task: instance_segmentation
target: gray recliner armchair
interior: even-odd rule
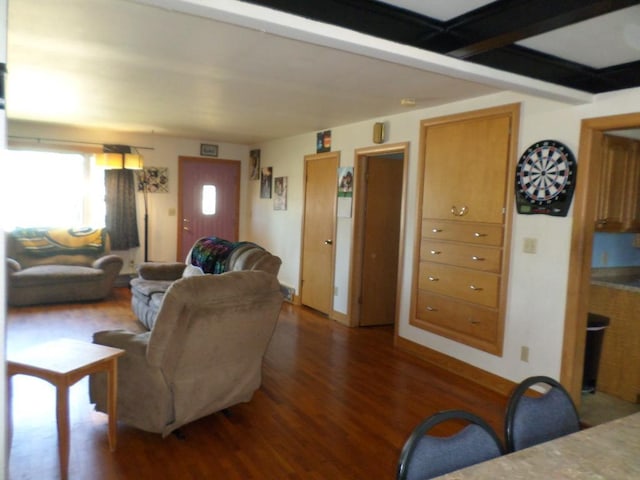
[[[166,435],[187,423],[242,402],[248,402],[262,383],[262,361],[275,327],[283,299],[276,276],[262,271],[236,271],[215,275],[202,275],[183,278],[172,283],[164,296],[158,315],[151,331],[139,334],[122,330],[105,331],[94,333],[94,343],[121,348],[127,352],[118,359],[118,420],[143,430]],[[107,395],[106,374],[101,373],[90,376],[90,398],[98,411],[107,412]]]

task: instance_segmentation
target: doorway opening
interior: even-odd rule
[[[594,241],[597,201],[600,191],[603,156],[603,139],[606,134],[614,130],[633,129],[640,129],[640,113],[634,113],[582,120],[579,151],[580,178],[576,184],[569,270],[569,280],[567,293],[561,374],[562,381],[568,388],[576,404],[582,407],[582,379],[586,337],[587,318],[590,306],[589,302],[593,261],[592,256]]]
[[[407,171],[407,163],[409,142],[357,149],[355,153],[354,223],[351,261],[349,326],[397,325],[398,288],[399,280],[402,276],[400,261],[403,257]]]

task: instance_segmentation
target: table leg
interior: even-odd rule
[[[108,416],[108,438],[110,449],[112,452],[116,450],[117,430],[117,358],[113,358],[109,362],[107,370],[108,394],[107,404]]]
[[[69,418],[68,395],[68,387],[65,385],[56,385],[56,392],[57,398],[56,403],[58,438],[59,458],[61,479],[66,480],[68,475],[69,447]]]

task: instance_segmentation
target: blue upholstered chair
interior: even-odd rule
[[[492,428],[478,416],[462,410],[447,410],[432,415],[419,424],[413,431],[402,449],[397,468],[397,480],[424,480],[436,477],[502,455],[504,451],[500,441]],[[468,424],[456,433],[447,437],[430,436],[427,432],[437,425],[448,420],[461,420]]]
[[[560,383],[550,377],[542,376],[535,376],[526,379],[519,384],[510,396],[507,406],[505,422],[505,439],[507,452],[516,451],[578,431],[580,427],[579,416],[576,408],[569,394]],[[536,396],[526,396],[527,391],[536,384],[545,384],[550,387],[544,394]]]

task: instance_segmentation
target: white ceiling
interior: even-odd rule
[[[416,99],[418,109],[510,89],[538,94],[573,103],[588,102],[592,98],[589,94],[472,64],[324,24],[232,0],[9,0],[8,35],[7,115],[11,123],[19,120],[81,126],[99,129],[162,134],[247,144],[317,130],[406,111],[399,101],[407,96]],[[452,18],[489,1],[387,1],[441,19]],[[632,10],[632,18],[637,18],[638,10]]]

